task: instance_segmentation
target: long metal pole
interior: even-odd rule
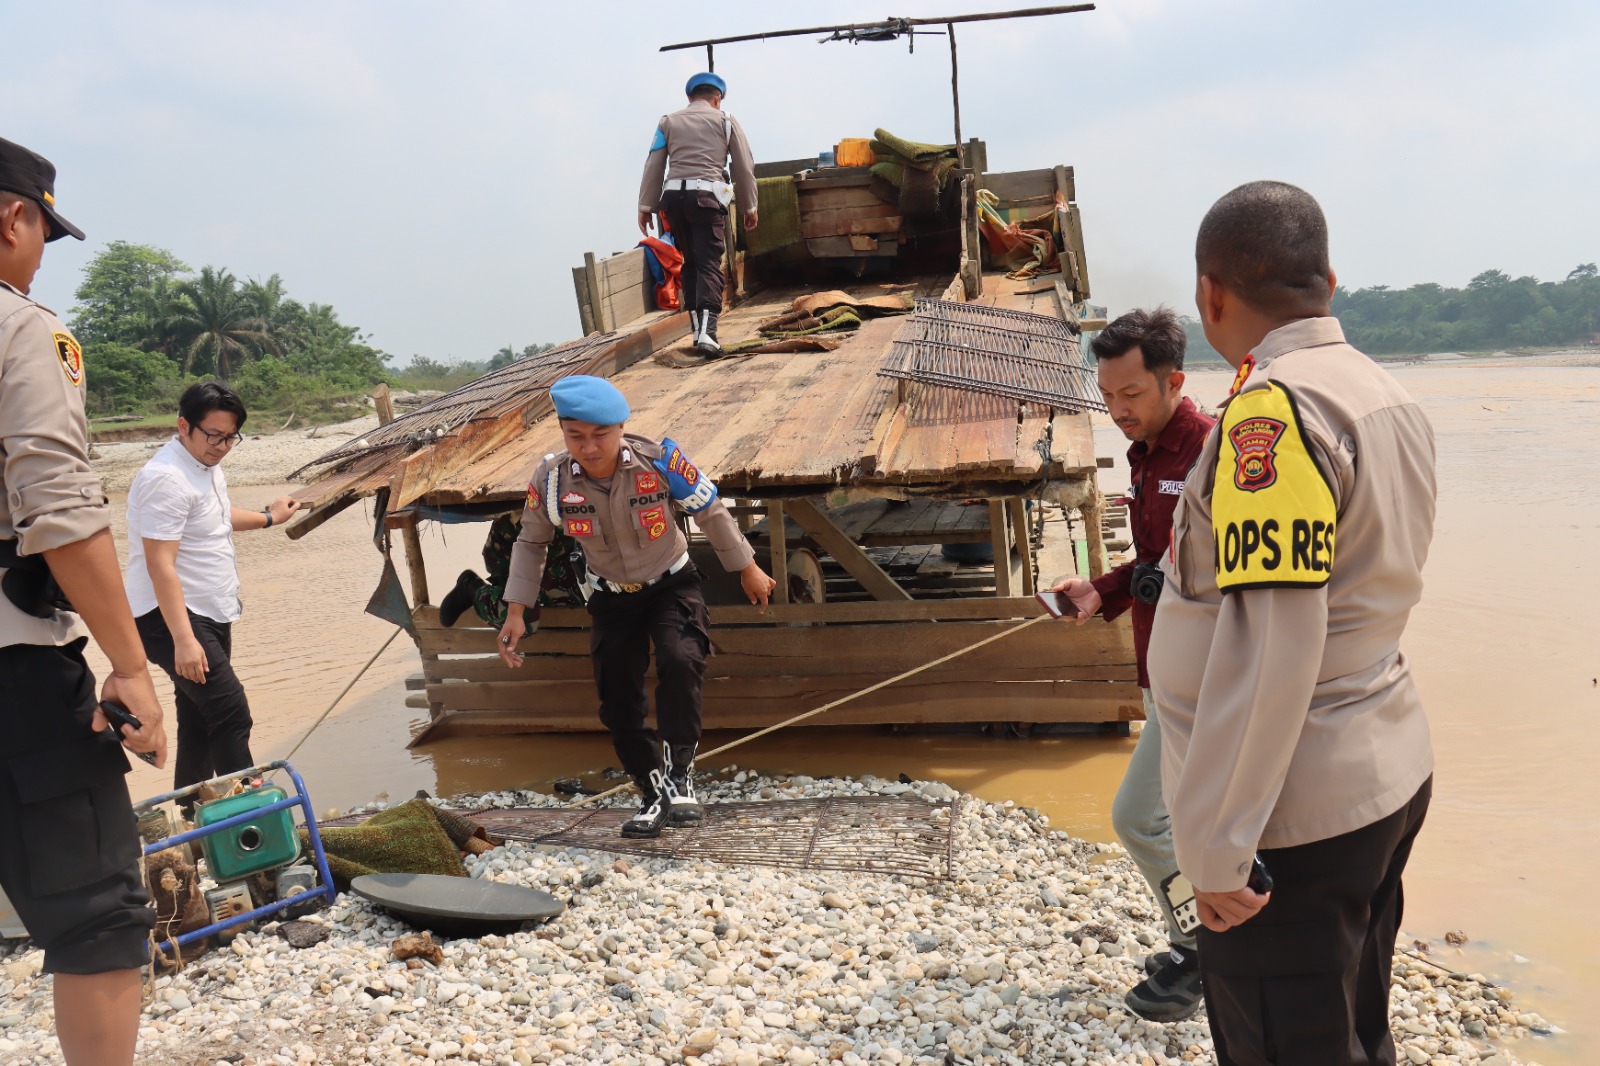
[[[714,72],[714,45],[709,43],[706,45],[707,55],[707,72]]]
[[[958,167],[965,169],[966,165],[961,126],[960,111],[956,37],[954,23],[946,23],[950,46],[952,77],[952,92],[954,115],[954,130]]]
[[[932,18],[908,18],[861,24],[828,26],[748,34],[729,37],[680,43],[661,46],[660,51],[666,51],[700,47],[705,45],[760,40],[778,37],[795,36],[861,30],[880,30],[930,25],[985,21],[1075,13],[1095,10],[1093,2],[1078,4]]]

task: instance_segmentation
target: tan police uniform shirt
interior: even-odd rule
[[[514,547],[503,600],[528,606],[537,604],[548,546],[556,533],[552,512],[566,533],[582,547],[588,572],[620,584],[643,583],[660,577],[687,552],[687,540],[674,519],[673,508],[689,513],[712,544],[724,569],[736,573],[754,560],[754,552],[709,481],[669,439],[661,444],[627,433],[619,464],[607,488],[588,476],[567,452],[549,456],[538,465],[530,482],[519,537]]]
[[[3,454],[0,487],[0,539],[16,539],[18,554],[33,555],[79,541],[110,527],[110,511],[99,479],[89,466],[84,395],[84,368],[80,345],[54,313],[5,282],[0,282],[0,450]],[[0,647],[18,644],[63,645],[85,634],[76,614],[58,612],[50,619],[33,618],[0,595]]]
[[[639,196],[639,211],[658,211],[665,179],[727,181],[727,161],[732,161],[731,172],[737,200],[745,211],[755,210],[758,202],[753,157],[741,125],[732,116],[702,100],[695,100],[686,107],[661,118],[645,166]]]
[[[1428,725],[1399,639],[1420,593],[1435,511],[1435,450],[1431,424],[1391,375],[1346,343],[1336,318],[1296,320],[1268,334],[1253,351],[1255,362],[1208,437],[1175,512],[1173,542],[1162,563],[1166,578],[1150,644],[1149,667],[1163,740],[1163,785],[1180,869],[1200,890],[1220,892],[1242,888],[1255,850],[1301,845],[1353,831],[1391,814],[1408,802],[1434,769]]]

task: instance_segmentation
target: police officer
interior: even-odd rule
[[[83,658],[88,628],[112,663],[100,694],[127,707],[143,725],[124,734],[122,743],[165,764],[166,744],[160,707],[123,588],[106,497],[88,462],[81,347],[57,316],[27,297],[47,241],[84,235],[56,212],[53,164],[19,144],[0,140],[0,488],[0,676],[0,718],[7,741],[0,753],[0,882],[34,941],[44,949],[44,971],[54,974],[55,1023],[64,1056],[71,1065],[133,1062],[140,1008],[139,968],[153,917],[139,872],[140,849],[126,783],[127,761],[96,702],[93,678]]]
[[[621,392],[603,377],[571,376],[557,381],[550,390],[568,450],[545,457],[534,471],[504,593],[508,617],[500,632],[500,655],[509,667],[519,666],[524,659],[515,649],[525,633],[538,627],[540,585],[548,546],[560,531],[581,545],[588,574],[591,654],[601,713],[623,767],[643,794],[641,809],[620,828],[624,837],[655,837],[665,824],[693,824],[703,817],[691,783],[693,763],[701,732],[702,680],[710,642],[700,574],[692,563],[673,510],[688,514],[710,541],[726,571],[739,573],[745,595],[764,609],[775,583],[754,560],[754,553],[710,481],[669,437],[658,441],[624,432],[630,408]],[[645,677],[652,642],[657,666],[656,712],[660,735],[648,728]]]
[[[1305,191],[1280,182],[1254,182],[1222,196],[1201,222],[1196,248],[1199,310],[1207,339],[1239,371],[1219,424],[1209,435],[1179,501],[1150,648],[1150,675],[1163,735],[1163,791],[1171,816],[1178,867],[1193,885],[1201,919],[1198,959],[1219,1064],[1329,1066],[1396,1062],[1387,1016],[1391,961],[1401,914],[1401,876],[1429,803],[1433,763],[1428,724],[1399,640],[1420,593],[1435,511],[1435,455],[1432,428],[1418,406],[1386,372],[1347,343],[1329,305],[1335,284],[1323,211]],[[1276,886],[1264,894],[1246,886],[1257,853]]]
[[[721,76],[708,72],[693,75],[686,84],[689,106],[660,118],[651,144],[640,189],[638,221],[641,232],[648,235],[651,215],[658,211],[664,216],[683,257],[683,305],[690,315],[695,348],[706,355],[721,354],[716,332],[724,288],[723,262],[727,206],[735,198],[743,208],[744,227],[748,230],[758,227],[757,191],[752,154],[738,120],[721,109],[727,86]],[[732,184],[726,166],[732,158]]]

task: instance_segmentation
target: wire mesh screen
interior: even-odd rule
[[[398,447],[408,447],[413,440],[446,437],[470,422],[496,418],[528,402],[530,396],[548,388],[556,380],[579,369],[601,349],[617,341],[616,333],[605,333],[578,339],[521,359],[485,375],[323,455],[290,476],[295,477],[305,470],[346,462],[375,451]]]
[[[1094,375],[1083,359],[1078,335],[1060,318],[968,303],[918,298],[914,312],[901,329],[878,373],[884,376],[965,391],[995,395],[1072,412],[1106,410]]]
[[[840,797],[707,804],[701,825],[669,829],[656,838],[622,838],[619,826],[634,813],[632,808],[509,808],[461,812],[490,833],[526,844],[563,846],[650,857],[803,869],[897,874],[928,879],[948,879],[951,875],[957,805],[886,797]],[[322,822],[323,826],[356,825],[365,816],[350,816]]]

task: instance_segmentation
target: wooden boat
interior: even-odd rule
[[[452,629],[441,629],[430,593],[417,525],[432,521],[483,521],[519,507],[538,459],[563,446],[546,390],[558,376],[586,372],[611,377],[631,400],[630,431],[673,437],[718,484],[778,586],[773,607],[760,615],[710,561],[704,563],[715,647],[705,678],[706,728],[763,727],[962,648],[1041,612],[1034,588],[1062,573],[1104,571],[1106,531],[1088,408],[1099,400],[1078,340],[1089,313],[1089,281],[1071,167],[988,173],[983,143],[963,144],[940,209],[919,219],[895,214],[868,167],[816,169],[812,160],[762,165],[757,176],[792,180],[799,235],[780,247],[753,248],[750,234],[737,234],[720,337],[732,345],[818,290],[840,289],[857,299],[903,296],[922,301],[914,313],[867,318],[833,350],[757,354],[690,365],[686,314],[655,310],[652,280],[641,249],[586,261],[573,272],[584,336],[496,371],[324,456],[301,497],[308,505],[289,535],[302,536],[352,501],[374,496],[380,526],[406,545],[412,607],[406,608],[423,666],[419,687],[431,719],[412,743],[446,734],[598,730],[585,611],[545,608],[521,669],[506,669],[495,654],[495,634],[469,613]],[[1120,731],[1143,715],[1126,619],[1114,624],[1038,625],[812,720],[815,725],[1003,725],[1018,731],[1062,722]],[[1043,217],[1056,236],[1061,272],[1017,280],[989,258],[978,224],[978,190],[1002,219]],[[686,524],[697,558],[710,552]],[[1077,381],[1077,397],[1063,394],[1059,381]]]

